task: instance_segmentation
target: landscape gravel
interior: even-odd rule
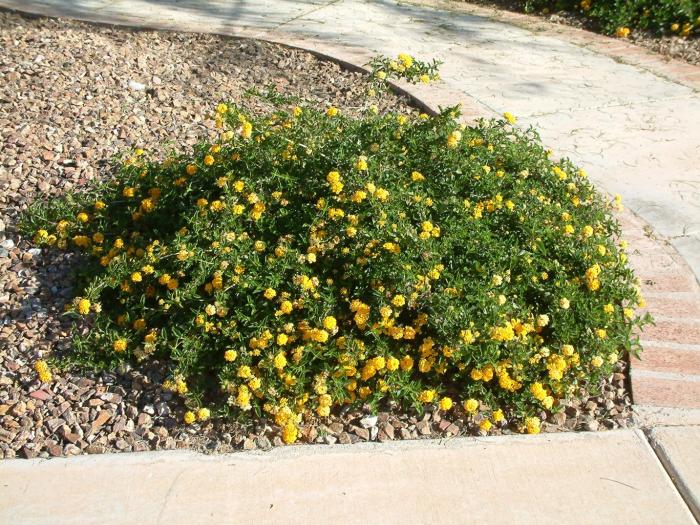
[[[214,420],[191,426],[182,423],[183,404],[160,386],[167,372],[167,363],[152,362],[145,366],[102,372],[69,369],[55,372],[52,384],[40,384],[32,367],[37,359],[70,351],[70,322],[60,314],[72,295],[70,273],[76,262],[71,256],[34,248],[15,231],[19,214],[33,199],[60,194],[110,176],[110,159],[124,149],[139,147],[156,151],[171,148],[185,150],[214,129],[208,115],[220,100],[243,102],[254,111],[266,109],[266,102],[244,96],[247,89],[274,85],[279,91],[322,105],[331,104],[350,114],[360,109],[367,78],[307,53],[263,42],[213,36],[119,29],[61,20],[30,18],[0,11],[0,457],[40,457],[182,448],[222,453],[238,449],[265,449],[283,444],[273,425],[264,420],[249,425]],[[306,422],[301,430],[301,442],[330,444],[477,435],[478,426],[457,409],[450,412],[405,413],[387,404],[377,415],[365,410],[347,410],[322,420]],[[631,425],[631,406],[623,362],[616,373],[600,387],[600,395],[572,401],[555,415],[542,414],[544,431],[613,429]],[[388,94],[377,101],[380,110],[415,111],[405,98]],[[507,426],[495,428],[493,433],[507,434],[516,430]]]

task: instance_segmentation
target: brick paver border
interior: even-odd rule
[[[640,405],[682,408],[700,408],[700,287],[691,269],[674,248],[662,239],[655,238],[651,229],[645,222],[630,212],[623,212],[619,217],[624,236],[629,242],[629,259],[641,283],[642,291],[647,303],[646,310],[655,318],[655,325],[647,327],[641,335],[641,341],[644,349],[641,360],[631,358],[631,383],[634,403]]]

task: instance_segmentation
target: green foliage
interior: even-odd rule
[[[376,404],[387,397],[405,406],[424,407],[438,402],[445,411],[457,400],[487,428],[507,417],[537,432],[540,410],[557,410],[559,400],[596,386],[625,353],[639,351],[633,330],[645,322],[632,312],[641,299],[623,249],[616,241],[620,229],[609,212],[619,201],[607,202],[570,161],[553,162],[534,131],[518,131],[513,116],[468,127],[458,124],[458,108],[448,108],[436,116],[379,114],[369,109],[359,118],[346,117],[335,108],[289,107],[286,100],[270,92],[265,97],[280,104],[272,114],[253,116],[240,107],[219,104],[215,117],[220,134],[187,154],[174,154],[160,163],[139,149],[122,159],[115,179],[93,189],[32,206],[22,227],[37,243],[83,253],[77,297],[70,312],[90,327],[75,334],[73,359],[86,366],[113,368],[121,362],[166,358],[172,366],[167,386],[200,411],[186,413],[186,422],[215,415],[236,418],[267,412],[284,428],[284,440],[293,442],[302,417],[327,416],[332,408],[348,403]],[[437,72],[411,60],[417,78]],[[394,70],[390,63],[377,58],[373,72]]]
[[[409,55],[405,54],[399,54],[396,60],[381,56],[378,56],[372,59],[367,65],[371,68],[375,82],[375,87],[386,87],[385,81],[393,79],[403,79],[411,83],[422,83],[426,84],[439,79],[439,75],[438,70],[441,62],[434,60],[430,63],[420,61]]]
[[[696,0],[522,0],[522,7],[527,12],[540,12],[545,9],[552,11],[567,11],[579,13],[589,18],[605,32],[609,34],[615,34],[620,29],[624,28],[648,30],[658,34],[678,34],[682,36],[696,36],[700,29],[700,3]]]

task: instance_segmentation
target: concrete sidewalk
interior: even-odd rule
[[[663,427],[655,428],[650,431],[650,441],[662,463],[697,520],[700,520],[700,427],[694,426],[692,427]]]
[[[285,447],[267,453],[249,452],[218,456],[206,456],[190,452],[169,452],[107,455],[45,460],[7,460],[0,463],[0,523],[99,525],[133,523],[201,524],[218,523],[450,523],[683,524],[694,523],[693,517],[640,430],[626,430],[597,433],[577,433],[404,442],[385,444]]]
[[[321,42],[330,47],[348,47],[364,54],[408,52],[425,59],[437,58],[444,62],[441,72],[445,87],[470,106],[475,104],[482,114],[510,112],[520,117],[520,126],[534,125],[557,156],[568,156],[588,170],[594,182],[611,193],[620,193],[628,205],[674,245],[692,267],[696,276],[700,275],[700,208],[695,197],[700,187],[700,146],[697,124],[700,119],[700,74],[697,82],[683,83],[655,74],[652,68],[624,63],[624,58],[612,57],[533,28],[519,27],[492,19],[463,12],[459,2],[420,1],[456,10],[431,9],[388,0],[262,0],[256,2],[217,0],[0,0],[0,6],[51,16],[61,16],[106,23],[255,37],[287,43]]]

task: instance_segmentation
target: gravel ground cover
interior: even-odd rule
[[[55,373],[52,384],[41,385],[32,366],[36,359],[69,350],[70,323],[60,314],[72,295],[70,273],[76,262],[70,256],[32,248],[14,232],[19,212],[41,194],[57,195],[98,178],[109,177],[109,158],[126,148],[187,148],[214,127],[207,116],[220,99],[241,101],[247,88],[273,84],[282,92],[352,112],[360,106],[367,78],[302,52],[266,43],[213,36],[126,30],[67,21],[31,18],[0,12],[0,324],[0,454],[4,457],[44,457],[106,452],[185,448],[217,452],[282,445],[281,439],[264,420],[248,425],[217,421],[187,426],[182,423],[183,405],[160,385],[166,374],[166,363],[99,373],[73,370]],[[328,444],[375,440],[434,438],[478,433],[476,426],[460,412],[400,413],[387,406],[376,415],[353,409],[305,424],[301,441]],[[595,396],[573,401],[543,424],[543,431],[612,429],[630,425],[631,409],[623,362]],[[378,105],[381,112],[388,109],[412,110],[405,99],[387,94]],[[250,109],[265,109],[265,103],[257,99],[245,99]],[[507,425],[494,433],[511,433]]]
[[[647,48],[667,58],[681,60],[691,64],[700,65],[700,38],[696,37],[690,38],[685,38],[678,36],[660,36],[643,30],[634,30],[627,39],[634,44]],[[550,22],[567,25],[592,31],[598,32],[590,20],[576,14],[562,11],[563,12],[546,13],[536,12],[531,15],[540,17]],[[522,4],[511,0],[458,0],[463,2],[513,11],[522,12]]]

